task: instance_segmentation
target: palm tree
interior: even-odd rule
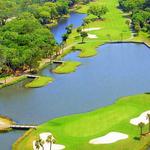
[[[43,150],[44,150],[44,141],[41,139],[39,139],[39,143]]]
[[[80,33],[80,35],[82,39],[82,43],[84,43],[84,40],[87,36],[88,38],[88,33],[83,31]]]
[[[53,144],[56,142],[55,138],[51,135],[49,135],[46,140],[47,143],[50,143],[50,150],[52,150],[52,144]]]
[[[145,124],[142,122],[141,121],[138,125],[140,129],[140,137],[142,137],[143,132],[143,128]]]
[[[37,141],[36,139],[35,144],[36,149],[40,150],[38,149],[40,149],[40,144],[38,139]]]
[[[149,133],[150,131],[150,114],[147,114],[147,118],[149,122]]]

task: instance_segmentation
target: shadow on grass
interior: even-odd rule
[[[79,44],[85,44],[87,42],[79,42]]]
[[[139,137],[135,137],[132,139],[139,141],[140,141],[141,138]]]

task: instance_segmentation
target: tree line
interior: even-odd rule
[[[57,44],[55,40],[53,35],[48,28],[45,27],[45,24],[49,23],[53,23],[53,21],[58,19],[64,15],[69,14],[69,8],[73,6],[78,3],[87,3],[91,0],[81,0],[83,1],[75,0],[65,0],[67,1],[59,0],[0,0],[0,58],[0,75],[11,74],[17,74],[17,72],[23,72],[27,70],[36,70],[39,65],[39,61],[45,58],[51,58],[53,55],[58,54],[61,48],[61,45]],[[67,31],[68,33],[72,31],[68,27]],[[64,42],[66,37],[63,37]]]
[[[126,12],[130,13],[131,18],[133,27],[134,29],[137,33],[141,31],[143,31],[149,33],[150,33],[150,0],[119,0],[119,5],[122,10]]]

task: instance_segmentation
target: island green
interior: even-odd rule
[[[36,88],[45,86],[52,82],[53,82],[53,78],[44,76],[40,76],[36,78],[31,82],[25,85],[26,88]]]
[[[73,72],[75,72],[77,67],[81,65],[81,63],[80,62],[72,61],[67,61],[63,63],[54,69],[53,72],[59,74],[65,74]]]

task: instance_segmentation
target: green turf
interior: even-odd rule
[[[31,82],[26,84],[25,87],[28,88],[35,88],[42,87],[47,85],[53,81],[53,78],[49,77],[42,76],[38,77]]]
[[[65,74],[73,72],[75,72],[78,66],[82,64],[79,62],[71,61],[67,61],[65,62],[54,69],[53,72],[59,74]]]
[[[21,143],[16,144],[14,148],[15,150],[19,150],[23,147],[23,150],[32,150],[32,141],[38,137],[39,133],[44,132],[52,132],[56,138],[58,143],[64,144],[66,146],[66,150],[123,150],[140,150],[146,145],[150,142],[150,136],[143,137],[140,141],[134,138],[139,137],[139,128],[129,123],[132,118],[136,117],[146,110],[150,110],[150,94],[142,94],[138,95],[126,97],[120,99],[114,104],[94,111],[86,113],[68,116],[52,120],[38,127],[38,130],[33,131],[27,136],[21,139]],[[92,145],[88,144],[89,140],[106,134],[112,131],[121,132],[129,135],[128,139],[117,142],[113,144],[103,145]],[[143,131],[147,131],[148,127],[146,126]]]
[[[118,0],[97,0],[96,2],[92,2],[101,5],[105,5],[108,7],[109,11],[104,17],[104,20],[98,20],[94,22],[92,22],[84,28],[97,28],[97,27],[101,28],[100,30],[90,31],[88,33],[97,35],[98,38],[96,39],[92,39],[86,38],[84,44],[80,44],[81,40],[81,39],[78,34],[74,29],[73,33],[70,36],[67,42],[69,44],[70,44],[76,41],[76,42],[80,43],[75,46],[76,48],[81,50],[81,54],[78,56],[83,57],[87,57],[91,56],[96,55],[96,49],[98,46],[107,42],[110,42],[110,38],[107,36],[110,35],[112,41],[117,41],[126,40],[131,37],[131,32],[127,24],[125,23],[126,19],[124,16],[123,12],[117,8],[118,4]],[[90,4],[84,6],[80,9],[77,11],[82,12],[86,12]],[[120,35],[122,34],[123,36]]]
[[[95,39],[92,39],[86,38],[84,44],[81,44],[81,38],[78,33],[74,30],[67,41],[67,43],[68,45],[75,42],[77,42],[79,43],[75,45],[76,49],[82,50],[79,56],[80,57],[88,57],[93,56],[97,54],[96,49],[99,46],[108,42],[125,41],[131,41],[144,42],[148,44],[150,44],[150,40],[148,37],[149,35],[145,33],[141,32],[140,32],[138,36],[132,38],[132,34],[130,29],[128,25],[125,23],[128,18],[126,17],[127,15],[117,8],[118,6],[118,0],[96,0],[96,1],[92,3],[95,3],[99,5],[106,5],[109,11],[104,17],[104,20],[98,20],[87,25],[85,28],[93,28],[97,27],[101,28],[100,30],[90,31],[88,33],[96,35],[99,38]],[[80,10],[76,10],[81,13],[86,13],[88,8],[91,5],[89,4],[87,5],[83,5]]]

